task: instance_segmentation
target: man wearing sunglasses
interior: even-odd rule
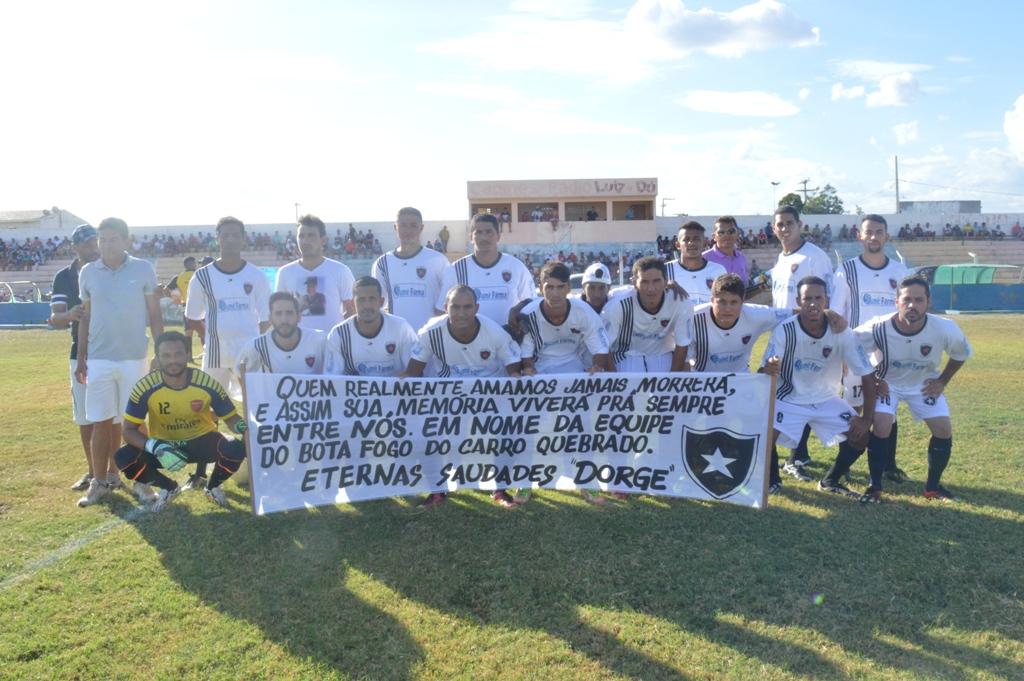
[[[712,233],[714,242],[712,248],[704,251],[702,255],[707,260],[722,265],[728,273],[738,275],[745,286],[749,284],[748,264],[744,255],[736,249],[739,228],[734,217],[727,215],[718,218],[715,222],[714,229]]]

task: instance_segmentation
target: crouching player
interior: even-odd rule
[[[159,370],[147,375],[133,387],[126,410],[123,437],[127,444],[115,453],[115,462],[125,476],[139,483],[156,486],[159,490],[142,501],[149,501],[151,510],[158,511],[180,494],[182,489],[178,483],[165,475],[160,469],[174,472],[182,469],[188,463],[215,463],[214,470],[204,490],[207,497],[221,506],[227,506],[227,499],[220,485],[236,471],[245,458],[245,447],[241,440],[230,439],[219,433],[211,415],[211,409],[234,432],[240,435],[246,431],[246,424],[237,414],[223,387],[206,373],[188,366],[187,338],[181,332],[171,331],[162,334],[154,341]],[[149,438],[139,429],[148,417]]]

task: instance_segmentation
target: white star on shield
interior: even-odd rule
[[[716,448],[715,452],[711,455],[702,455],[704,459],[708,462],[708,466],[704,470],[702,474],[707,474],[716,471],[731,479],[734,477],[728,469],[728,465],[737,459],[731,458],[727,458],[722,455],[720,449]]]

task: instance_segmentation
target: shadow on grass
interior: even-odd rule
[[[1018,585],[1024,582],[1021,524],[949,506],[915,504],[895,495],[890,503],[869,507],[818,493],[810,482],[786,485],[786,500],[764,512],[724,504],[636,497],[598,507],[584,505],[563,493],[543,492],[515,511],[502,510],[481,493],[461,493],[426,514],[414,515],[403,501],[389,500],[253,518],[239,508],[193,515],[173,507],[135,526],[162,554],[165,567],[184,587],[229,615],[249,620],[295,655],[361,678],[410,679],[423,662],[436,670],[423,646],[443,645],[450,632],[431,630],[423,606],[448,617],[443,628],[479,625],[547,633],[613,673],[635,679],[704,677],[735,670],[754,677],[763,664],[806,679],[843,679],[863,676],[864,667],[956,678],[983,670],[1024,679],[1018,648],[1001,657],[984,640],[990,633],[1023,642]],[[655,619],[686,642],[682,651],[648,653],[636,640]],[[1024,511],[1024,498],[1011,493],[959,488],[989,505]],[[979,633],[976,647],[935,634],[948,628],[965,638]],[[372,597],[351,587],[353,578],[379,595]],[[692,671],[685,666],[704,656],[708,663]],[[394,615],[405,600],[411,617]],[[248,505],[236,490],[231,501]],[[748,662],[721,661],[737,654]]]

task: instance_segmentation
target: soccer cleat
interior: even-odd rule
[[[102,498],[110,493],[110,488],[104,483],[95,478],[90,481],[88,491],[85,496],[79,499],[77,503],[79,507],[86,507],[98,503]]]
[[[910,479],[903,470],[899,468],[893,468],[883,472],[883,477],[897,484],[902,484],[908,481]]]
[[[876,488],[870,485],[860,499],[864,503],[880,503],[882,500],[882,490]]]
[[[581,496],[587,501],[591,503],[598,504],[603,504],[606,500],[604,497],[589,490],[585,489],[581,489],[580,492]]]
[[[106,477],[107,486],[110,490],[114,490],[119,489],[123,487],[119,471],[114,473],[108,473]]]
[[[211,489],[207,487],[203,488],[205,496],[218,505],[222,507],[228,507],[228,501],[222,488],[219,486]]]
[[[512,497],[513,501],[517,504],[523,504],[528,502],[532,496],[532,488],[522,488],[520,489],[516,489]]]
[[[433,493],[428,495],[424,501],[419,504],[416,508],[417,512],[422,512],[434,507],[446,501],[446,493]]]
[[[783,484],[780,480],[779,482],[772,483],[769,485],[768,492],[769,495],[775,495],[781,492],[783,488]]]
[[[863,500],[863,495],[852,490],[839,482],[834,482],[823,478],[818,484],[818,490],[824,492],[847,496],[859,500]]]
[[[516,504],[512,497],[504,490],[493,492],[491,498],[504,508],[515,508]]]
[[[158,496],[156,492],[150,485],[136,481],[135,481],[130,491],[131,495],[137,499],[141,504],[152,504],[157,500]]]
[[[191,474],[186,482],[182,487],[183,491],[197,490],[204,489],[207,483],[207,478],[196,474]]]
[[[156,492],[156,499],[150,504],[150,511],[157,512],[161,510],[174,499],[181,494],[182,489],[180,485],[176,485],[173,490],[168,490],[161,488]]]
[[[71,490],[76,491],[84,491],[88,489],[93,477],[90,473],[85,473],[75,484],[70,487]]]
[[[948,503],[953,503],[960,502],[960,498],[955,495],[940,485],[935,491],[931,491],[925,490],[924,495],[927,500],[937,500]]]
[[[786,463],[783,468],[783,472],[800,481],[805,482],[811,481],[812,478],[804,473],[803,469],[803,465],[796,463]]]

